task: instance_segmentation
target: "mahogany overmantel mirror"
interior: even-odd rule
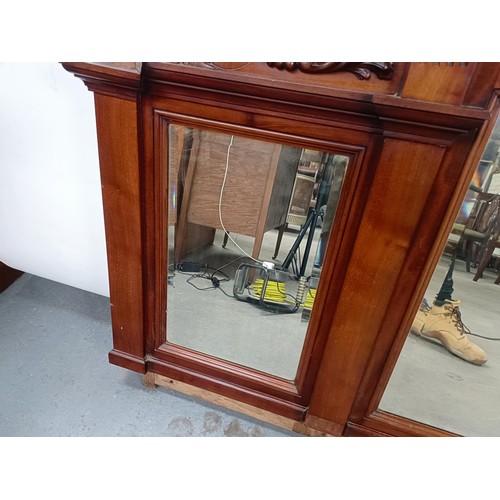
[[[399,367],[413,339],[409,332],[420,318],[428,326],[432,305],[424,302],[444,254],[468,267],[482,266],[483,275],[496,272],[494,224],[472,228],[468,219],[480,209],[475,201],[494,197],[498,147],[497,128],[500,63],[274,63],[64,63],[94,91],[108,256],[113,334],[110,362],[144,375],[145,384],[170,386],[308,435],[432,436],[461,434],[461,428],[404,410],[397,379],[411,376]],[[459,358],[473,375],[479,385],[490,361]],[[456,361],[461,348],[434,337],[442,351]],[[466,240],[467,231],[484,229],[483,240]],[[472,180],[480,176],[474,197],[467,198]],[[418,332],[427,340],[436,329],[422,327]],[[419,352],[431,362],[443,352]],[[442,369],[463,378],[454,368]]]

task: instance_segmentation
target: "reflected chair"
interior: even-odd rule
[[[492,205],[494,209],[491,214],[492,220],[492,227],[487,239],[481,246],[478,256],[478,266],[473,281],[478,281],[478,279],[483,277],[483,273],[486,268],[492,261],[495,250],[500,248],[500,195],[496,195],[495,200],[492,201]],[[500,273],[495,281],[495,284],[500,284]],[[498,269],[498,263],[496,263],[495,268]]]
[[[458,252],[466,262],[466,271],[470,272],[471,263],[475,266],[479,264],[478,269],[474,277],[474,281],[481,277],[483,271],[490,259],[495,248],[495,243],[498,239],[500,227],[499,224],[500,196],[495,194],[487,193],[479,193],[469,217],[459,237],[458,246]],[[450,237],[456,239],[461,228],[459,224],[455,224]]]

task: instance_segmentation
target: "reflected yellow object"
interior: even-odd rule
[[[280,303],[286,302],[286,287],[285,283],[281,282],[273,281],[268,281],[264,294],[264,300]],[[264,280],[261,278],[257,278],[250,288],[251,295],[260,298],[262,294],[262,292],[264,285]]]
[[[303,305],[303,308],[311,310],[313,306],[316,294],[316,289],[309,289],[306,296],[306,299]]]

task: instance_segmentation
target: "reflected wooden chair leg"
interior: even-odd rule
[[[475,256],[474,241],[469,241],[467,242],[466,243],[465,258],[466,268],[466,272],[469,273],[471,272],[471,262],[474,262]]]
[[[483,277],[483,273],[485,269],[490,261],[495,247],[495,240],[491,239],[487,241],[487,242],[483,249],[480,251],[479,258],[479,263],[474,278],[473,276],[473,281],[477,281]]]
[[[222,248],[226,248],[226,247],[228,240],[228,234],[226,231],[224,234],[223,245],[222,243]]]

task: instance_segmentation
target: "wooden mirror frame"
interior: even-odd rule
[[[66,63],[65,68],[79,77],[94,91],[109,270],[113,339],[110,362],[145,375],[145,383],[164,385],[197,395],[308,435],[361,436],[426,436],[451,435],[445,431],[378,410],[378,405],[466,190],[499,112],[499,63]],[[166,154],[165,127],[170,121],[344,154],[351,158],[323,267],[321,282],[295,381],[288,381],[165,342],[166,288]]]

